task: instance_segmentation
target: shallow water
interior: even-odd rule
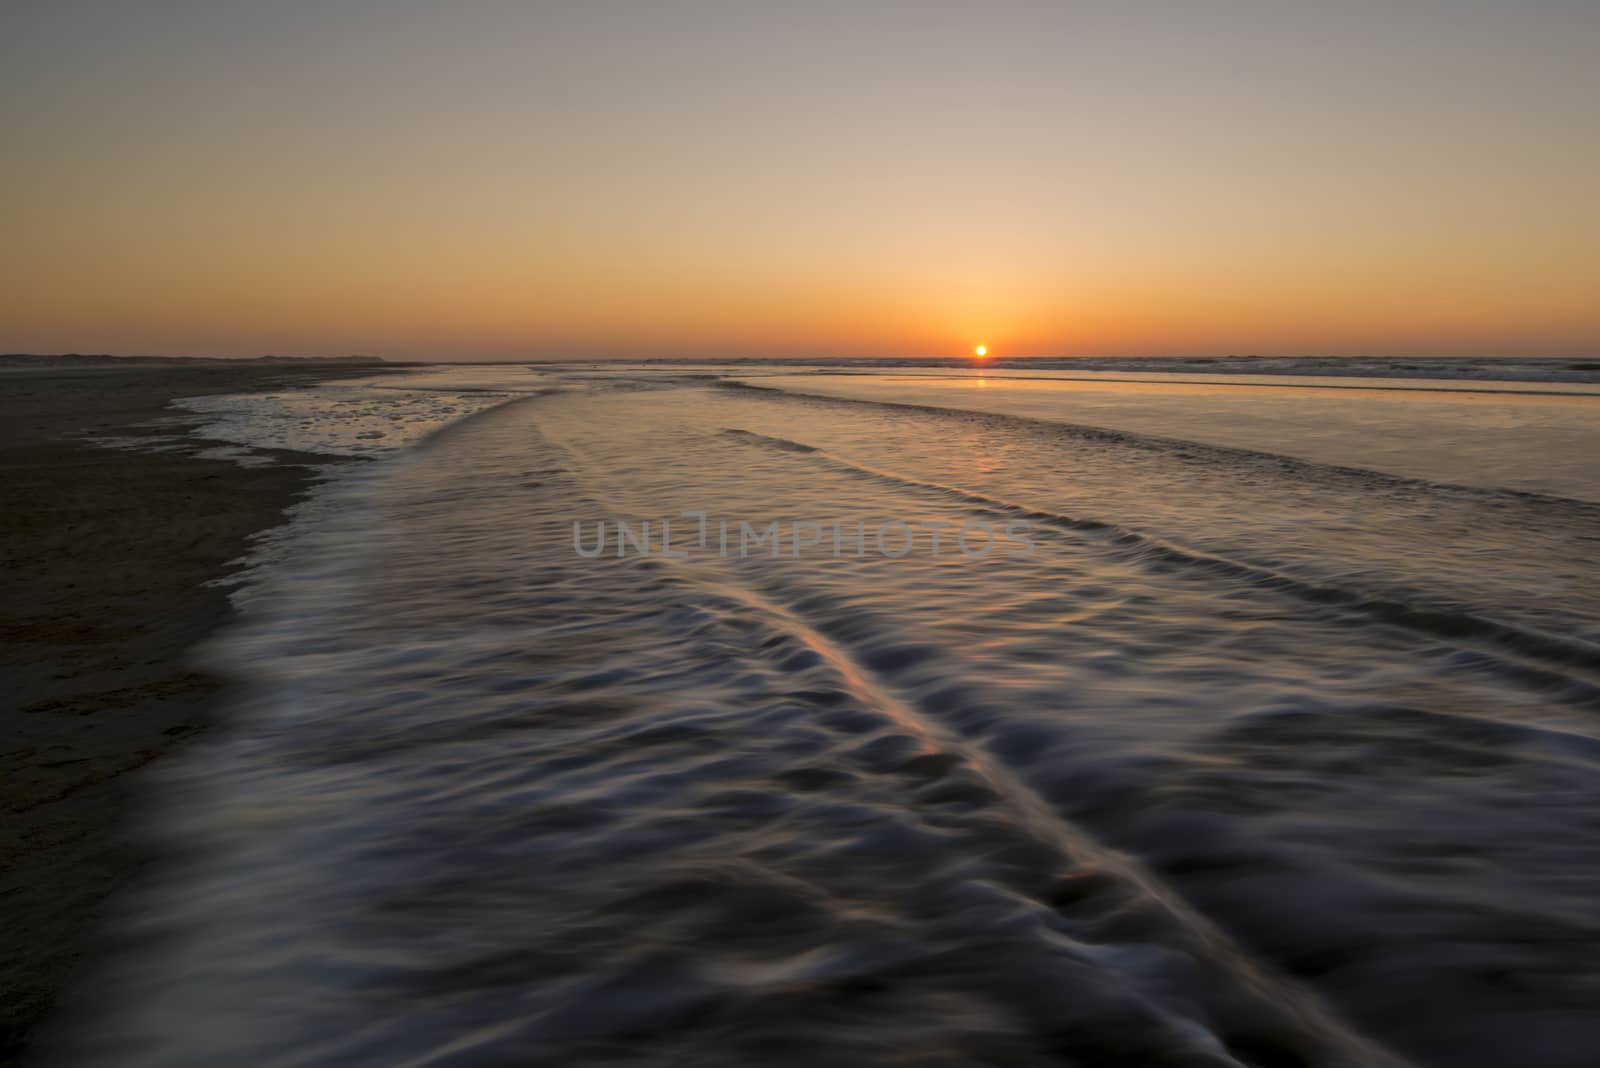
[[[816,375],[763,377],[750,382],[812,394],[1003,413],[1259,451],[1449,483],[1600,500],[1600,385],[1582,383],[1403,380],[1317,376],[1147,374],[1029,371],[968,372],[953,374]]]
[[[1295,393],[1292,419],[1265,400],[1249,428],[1219,427],[1208,393],[1157,398],[1164,434],[1148,434],[1149,397],[1088,422],[1029,387],[976,412],[949,385],[828,376],[751,379],[761,390],[682,372],[481,370],[444,371],[413,386],[521,393],[347,479],[214,659],[247,684],[228,728],[169,777],[163,834],[185,859],[146,899],[135,925],[152,942],[121,975],[122,995],[80,1034],[82,1060],[134,1064],[1299,1064],[1582,1065],[1600,1043],[1600,629],[1596,505],[1493,478],[1453,479],[1448,448],[1428,470],[1397,471],[1323,456],[1366,395]],[[1505,471],[1561,468],[1594,420],[1530,429],[1515,400],[1478,400],[1524,434],[1497,459]],[[1372,433],[1431,441],[1434,402],[1381,399],[1361,414]],[[1278,419],[1279,449],[1253,436]]]

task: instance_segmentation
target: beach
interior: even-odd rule
[[[397,4],[17,4],[4,16],[7,249],[0,279],[0,1062],[27,1068],[1589,1068],[1600,1062],[1600,223],[1600,4],[1059,4]]]
[[[197,420],[168,407],[173,398],[263,390],[350,375],[371,367],[242,361],[18,361],[0,368],[0,585],[0,634],[4,635],[5,751],[0,757],[0,806],[6,815],[0,838],[0,1013],[0,1061],[15,1059],[83,962],[104,953],[111,936],[101,929],[110,893],[133,880],[152,857],[135,832],[142,809],[138,770],[182,746],[213,723],[222,683],[190,663],[189,651],[232,615],[226,589],[205,585],[227,574],[257,532],[272,527],[334,457],[280,452],[274,464],[251,467],[196,455],[208,442],[168,451],[96,446],[86,434],[136,440],[184,433]]]

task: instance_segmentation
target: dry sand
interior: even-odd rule
[[[243,467],[194,455],[105,449],[84,441],[86,431],[138,436],[141,422],[176,415],[165,406],[174,397],[275,388],[372,370],[282,363],[46,363],[0,358],[0,650],[4,687],[0,744],[0,1064],[17,1060],[60,992],[108,940],[97,928],[110,896],[151,859],[130,832],[140,812],[140,776],[130,774],[204,730],[219,699],[220,682],[191,666],[185,653],[230,615],[226,592],[202,584],[225,573],[254,533],[274,525],[316,475],[306,466]],[[283,453],[283,460],[326,464],[328,458]]]

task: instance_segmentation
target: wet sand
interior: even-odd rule
[[[203,584],[226,573],[255,533],[274,525],[314,478],[326,458],[284,452],[281,465],[247,468],[186,453],[99,448],[85,440],[85,432],[134,437],[152,432],[139,424],[183,416],[165,407],[172,398],[270,388],[372,372],[372,367],[212,362],[44,363],[7,359],[0,367],[0,652],[5,683],[0,783],[0,1064],[18,1060],[61,992],[106,943],[97,929],[111,895],[152,859],[131,834],[141,799],[137,771],[205,730],[219,699],[220,682],[191,666],[186,652],[230,616],[226,591]]]

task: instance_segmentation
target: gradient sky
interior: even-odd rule
[[[1229,4],[647,3],[166,3],[11,0],[0,11],[0,119],[7,151],[0,177],[0,351],[247,355],[352,353],[434,359],[653,356],[959,355],[982,340],[997,354],[1419,354],[1596,355],[1600,346],[1600,2]]]

